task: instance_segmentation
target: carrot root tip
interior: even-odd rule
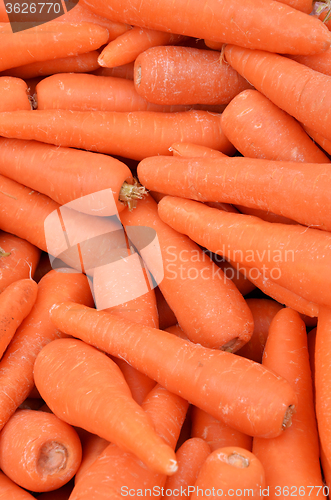
[[[119,201],[123,202],[127,207],[131,210],[137,206],[137,200],[142,199],[146,196],[147,192],[146,188],[139,183],[135,178],[132,184],[125,181],[122,186],[119,195]]]
[[[284,430],[292,425],[292,415],[296,412],[295,407],[294,405],[290,405],[287,409],[285,413],[284,419],[282,425],[282,429]]]
[[[221,347],[221,350],[224,351],[232,353],[237,350],[242,346],[242,342],[237,336],[236,338],[232,339],[225,344]]]
[[[178,471],[178,464],[176,460],[172,459],[169,460],[168,475],[171,475]]]
[[[41,448],[37,463],[37,468],[41,476],[47,476],[56,474],[65,468],[67,463],[68,457],[68,452],[66,448],[63,444],[53,441],[48,441]]]

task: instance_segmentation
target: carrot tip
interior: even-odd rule
[[[176,460],[172,459],[169,460],[169,465],[167,469],[168,473],[168,475],[171,475],[178,471],[178,464]]]
[[[284,430],[292,425],[292,416],[296,411],[295,407],[294,405],[290,405],[287,409],[285,413],[284,419],[282,425],[282,429]]]

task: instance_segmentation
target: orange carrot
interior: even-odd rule
[[[53,304],[70,298],[92,306],[93,301],[86,276],[78,273],[66,273],[53,270],[44,277],[38,285],[38,292],[37,299],[30,313],[21,324],[0,362],[0,381],[1,385],[0,398],[0,427],[1,429],[21,403],[26,399],[34,385],[33,374],[33,365],[37,355],[44,345],[62,335],[54,326],[49,317],[49,311]]]
[[[151,30],[135,26],[130,30],[121,35],[107,45],[102,51],[98,61],[100,66],[109,67],[114,67],[123,65],[134,61],[138,55],[152,47],[158,46],[175,44],[183,40],[182,36],[155,30]]]
[[[204,146],[191,143],[187,143],[179,142],[180,143],[175,143],[171,145],[171,151],[173,154],[173,156],[196,157],[211,157],[218,158],[226,156],[220,151]],[[232,155],[236,152],[235,148],[233,147]],[[233,156],[229,153],[228,154],[229,156]]]
[[[26,83],[19,78],[15,78],[10,76],[0,76],[0,92],[1,96],[0,107],[0,111],[30,110],[32,109],[28,94],[28,87]]]
[[[288,419],[295,404],[295,398],[286,381],[252,361],[227,352],[206,348],[183,340],[169,333],[135,324],[110,314],[73,303],[65,303],[53,307],[50,316],[57,328],[115,356],[123,358],[137,369],[146,374],[171,391],[181,396],[219,419],[249,435],[277,436],[289,423]]]
[[[101,67],[92,73],[95,75],[100,76],[110,76],[125,79],[133,80],[134,70],[134,62],[123,65],[112,68],[105,68]]]
[[[310,139],[297,121],[275,105],[262,94],[255,90],[247,90],[242,92],[234,98],[223,113],[221,123],[222,129],[230,141],[243,156],[254,158],[263,158],[271,160],[294,161],[316,163],[329,163],[330,161]]]
[[[192,414],[192,428],[191,433],[192,437],[201,438],[205,440],[210,447],[211,451],[217,450],[217,449],[229,446],[237,446],[251,451],[252,445],[252,437],[237,430],[232,428],[228,425],[212,416],[206,412],[197,407],[193,407]]]
[[[330,39],[327,30],[318,19],[274,1],[264,0],[245,0],[237,2],[231,6],[223,0],[207,0],[203,3],[195,2],[188,5],[185,0],[180,0],[173,4],[164,1],[158,4],[159,9],[155,10],[155,3],[150,0],[131,1],[129,10],[125,0],[84,0],[84,5],[88,6],[92,11],[118,22],[124,22],[138,26],[175,33],[202,39],[207,38],[211,40],[235,44],[247,47],[289,54],[305,54],[321,52],[329,47]]]
[[[312,12],[313,8],[313,4],[312,0],[276,0],[279,1],[296,9],[306,13],[309,14]]]
[[[326,75],[331,76],[331,71],[330,67],[331,61],[331,50],[330,49],[320,54],[308,56],[298,55],[300,56],[287,56],[291,59],[301,64]]]
[[[158,203],[158,211],[162,220],[178,231],[188,236],[200,245],[235,262],[242,263],[250,269],[254,269],[260,278],[268,278],[304,298],[317,303],[326,305],[331,304],[331,294],[327,293],[327,278],[329,263],[331,256],[331,236],[328,232],[296,225],[274,224],[263,221],[256,217],[240,214],[235,214],[214,209],[193,201],[167,196]],[[279,241],[284,243],[279,251]],[[208,231],[206,231],[206,220],[208,220]],[[249,240],[249,250],[245,242]]]
[[[331,231],[331,217],[328,209],[329,189],[331,182],[331,171],[328,164],[319,164],[278,161],[238,157],[230,158],[180,158],[159,156],[147,158],[140,162],[138,169],[139,180],[149,189],[175,196],[185,197],[201,201],[217,201],[266,210],[295,220],[299,223]]]
[[[265,221],[274,223],[275,222],[285,224],[293,224],[297,223],[294,220],[272,212],[263,210],[256,208],[246,207],[242,205],[236,205],[238,204],[235,205],[239,212],[241,213],[258,217]],[[209,206],[211,206],[210,203]]]
[[[43,398],[54,414],[69,424],[78,426],[103,438],[133,453],[156,472],[172,475],[177,469],[177,464],[175,455],[169,446],[156,434],[145,413],[132,398],[130,390],[118,366],[108,357],[94,348],[76,339],[59,339],[50,343],[41,350],[36,359],[34,367],[34,377],[36,386]],[[74,389],[68,392],[68,386]]]
[[[256,287],[247,277],[246,275],[241,272],[228,262],[222,259],[217,261],[217,264],[223,272],[226,278],[231,280],[235,285],[240,292],[244,296],[253,291]],[[208,202],[207,205],[211,206]]]
[[[82,453],[82,460],[79,468],[75,475],[75,485],[85,473],[86,471],[101,454],[109,444],[108,441],[94,434],[89,434],[87,441],[83,442]]]
[[[69,481],[75,474],[81,462],[82,452],[80,440],[75,430],[70,426],[52,414],[33,410],[17,410],[2,429],[0,437],[0,463],[2,471],[12,480],[22,487],[35,492],[49,491],[59,488]]]
[[[229,143],[220,129],[220,115],[202,111],[188,111],[176,113],[162,113],[149,111],[125,112],[106,112],[96,111],[92,112],[57,110],[37,110],[32,113],[25,111],[20,111],[0,113],[0,136],[40,141],[59,146],[72,147],[140,160],[145,157],[158,154],[171,155],[167,148],[179,138],[187,142],[193,142],[224,151]]]
[[[0,470],[0,500],[35,500],[33,496],[25,490],[19,487],[16,483],[11,480],[4,474]]]
[[[135,235],[134,230],[130,226],[145,226],[155,229],[158,238],[163,264],[163,274],[162,281],[158,280],[160,289],[186,335],[193,341],[208,347],[235,351],[250,339],[253,328],[251,314],[243,298],[233,283],[225,278],[222,272],[210,259],[208,255],[186,237],[169,228],[158,216],[157,205],[151,197],[147,196],[133,211],[124,211],[121,220],[132,243],[139,248],[139,243],[140,234]],[[145,262],[151,273],[157,275],[160,271],[155,263],[155,251],[153,246],[152,252],[144,256]]]
[[[255,455],[246,449],[235,446],[231,446],[218,449],[212,452],[201,467],[198,477],[192,490],[191,500],[195,500],[200,497],[207,498],[213,490],[219,496],[233,496],[241,499],[245,498],[247,492],[249,492],[249,496],[260,499],[262,490],[266,485],[265,473],[262,464]]]
[[[325,75],[283,56],[262,51],[252,51],[248,49],[227,45],[224,51],[225,60],[245,78],[247,78],[254,87],[267,97],[275,104],[302,123],[329,139],[331,139],[329,115],[325,111],[329,105],[331,84],[329,76]],[[315,100],[316,88],[319,88],[318,101]]]
[[[2,357],[9,343],[13,337],[17,329],[25,318],[30,312],[36,300],[38,287],[35,281],[31,279],[25,279],[12,282],[0,295],[0,358]]]
[[[265,366],[281,376],[286,378],[298,395],[298,403],[295,415],[293,415],[292,425],[287,432],[276,438],[268,440],[259,438],[253,439],[253,452],[261,462],[264,468],[266,476],[266,481],[270,489],[269,498],[276,499],[281,491],[285,497],[287,491],[292,493],[297,492],[313,498],[324,498],[323,485],[319,461],[319,445],[313,399],[312,382],[307,345],[307,338],[305,326],[298,313],[286,307],[278,312],[271,323],[262,362]]]
[[[331,155],[331,140],[329,140],[324,137],[310,128],[306,126],[303,126],[308,135],[326,152],[330,155]]]
[[[195,49],[187,47],[169,46],[152,47],[140,54],[135,61],[134,74],[134,81],[137,92],[149,101],[158,104],[228,104],[237,94],[246,89],[251,88],[250,84],[228,65],[219,64],[220,53],[216,51]]]

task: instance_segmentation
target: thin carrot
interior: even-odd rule
[[[204,42],[207,47],[213,50],[221,51],[223,47],[224,43],[223,42],[213,41],[215,40],[204,39]]]
[[[95,75],[100,76],[109,76],[126,79],[133,80],[134,70],[134,62],[111,68],[105,68],[101,67],[92,73]]]
[[[183,141],[206,145],[213,148],[222,150],[229,142],[225,137],[220,128],[220,115],[202,111],[188,111],[176,113],[162,113],[149,111],[125,112],[108,112],[94,111],[90,112],[59,110],[36,110],[33,114],[26,111],[20,111],[0,113],[0,136],[40,141],[59,146],[72,147],[140,160],[145,157],[159,154],[170,155],[168,148],[180,137]]]
[[[59,339],[50,343],[41,350],[36,359],[34,366],[34,377],[35,383],[43,398],[55,415],[71,425],[75,425],[100,436],[134,454],[155,472],[172,475],[177,469],[176,455],[171,449],[155,432],[145,413],[141,408],[132,398],[130,390],[118,366],[108,357],[94,348],[76,339]],[[68,392],[68,386],[73,389]]]
[[[146,226],[154,229],[159,242],[163,265],[163,276],[157,280],[161,291],[185,333],[191,340],[207,347],[235,351],[249,339],[253,328],[250,312],[243,298],[233,283],[225,278],[222,272],[200,248],[187,237],[176,232],[161,220],[158,215],[157,205],[151,197],[147,196],[139,204],[134,211],[124,211],[121,219],[129,238],[136,247],[142,246],[141,233],[135,234],[135,226]],[[153,246],[152,251],[143,255],[150,272],[156,276],[160,273],[159,267],[155,261],[155,251]]]
[[[180,105],[191,104],[227,104],[238,94],[244,90],[251,88],[250,84],[228,65],[219,65],[220,53],[216,51],[195,49],[189,47],[169,46],[152,47],[141,54],[135,59],[134,76],[134,81],[137,92],[149,101],[158,104]]]
[[[109,444],[109,442],[95,434],[89,434],[86,440],[82,444],[82,460],[78,470],[75,475],[75,485],[85,473],[86,471],[101,454]]]
[[[192,426],[191,433],[192,437],[201,438],[205,440],[210,447],[211,451],[217,450],[217,449],[229,446],[237,446],[251,451],[252,445],[252,437],[233,428],[225,424],[208,413],[195,406],[192,410]]]
[[[178,142],[171,145],[171,151],[173,154],[173,156],[196,157],[210,157],[219,158],[225,156],[223,152],[197,144],[189,143]],[[234,146],[232,152],[228,150],[228,156],[232,156],[236,151]]]
[[[7,477],[4,473],[0,471],[0,500],[33,500],[36,498],[25,490],[19,487],[17,484]]]
[[[9,343],[13,337],[17,329],[24,319],[30,312],[36,300],[38,288],[36,282],[31,279],[25,279],[12,282],[0,295],[0,358],[2,357]]]
[[[205,461],[200,470],[198,477],[192,490],[191,500],[195,500],[200,497],[205,498],[209,497],[209,492],[216,491],[218,496],[234,496],[241,499],[245,498],[246,492],[249,492],[249,496],[260,499],[262,490],[266,487],[266,480],[264,470],[261,463],[255,455],[246,449],[235,446],[229,446],[213,451]]]
[[[49,311],[53,303],[71,298],[92,306],[93,301],[86,276],[79,273],[58,272],[53,270],[44,277],[38,285],[38,292],[37,299],[30,313],[21,324],[0,362],[0,381],[1,385],[0,398],[0,428],[2,428],[21,403],[27,398],[34,385],[33,374],[33,365],[37,355],[44,345],[62,335],[54,326],[49,317]]]
[[[178,231],[190,237],[194,241],[213,252],[253,269],[260,278],[270,279],[293,292],[306,299],[319,304],[331,304],[331,294],[328,294],[327,277],[331,253],[331,236],[328,232],[296,225],[274,224],[263,221],[257,217],[240,214],[235,214],[214,209],[197,202],[173,197],[165,197],[158,203],[158,211],[162,220]],[[206,220],[208,220],[208,231],[206,231]],[[278,249],[282,241],[282,249]],[[246,242],[249,241],[249,249]]]
[[[149,189],[171,195],[189,198],[201,201],[216,201],[243,205],[250,208],[257,208],[293,219],[300,223],[329,231],[331,230],[331,219],[329,207],[329,192],[331,188],[331,171],[328,164],[319,164],[277,161],[239,157],[229,158],[190,158],[192,159],[159,156],[147,158],[140,162],[137,170],[140,181]]]
[[[124,22],[138,26],[176,33],[202,39],[207,38],[211,40],[235,44],[252,48],[258,48],[274,52],[290,54],[305,54],[321,52],[329,47],[330,39],[327,28],[322,26],[321,21],[282,4],[278,2],[261,0],[240,1],[230,6],[226,1],[209,0],[187,4],[186,0],[180,0],[173,4],[164,1],[158,4],[159,9],[155,10],[155,3],[150,0],[131,1],[129,10],[125,0],[84,0],[84,5],[88,6],[92,11],[118,22]]]
[[[19,78],[15,78],[11,76],[0,76],[0,92],[1,96],[0,107],[0,111],[30,110],[32,109],[28,94],[28,88],[27,84],[23,80]]]
[[[331,76],[331,71],[330,67],[331,61],[331,51],[329,48],[328,50],[320,54],[313,55],[309,56],[297,55],[299,56],[287,56],[291,59],[301,64],[326,75]]]
[[[2,429],[0,437],[0,463],[2,471],[12,480],[22,487],[32,491],[39,492],[48,491],[59,488],[69,481],[75,474],[81,462],[82,450],[79,438],[75,430],[70,426],[52,414],[33,410],[17,410]]]
[[[271,323],[264,353],[262,364],[279,375],[286,378],[298,395],[298,403],[289,432],[273,439],[267,440],[259,438],[253,440],[253,452],[261,462],[264,468],[266,476],[266,481],[270,489],[269,498],[276,499],[281,491],[285,496],[287,488],[290,492],[296,491],[303,492],[313,498],[324,498],[323,485],[319,461],[319,445],[313,399],[312,382],[307,345],[307,337],[305,325],[296,311],[286,308],[278,312]]]
[[[327,153],[331,156],[331,140],[326,139],[325,137],[306,126],[303,126],[308,135]]]
[[[222,129],[230,141],[243,156],[251,158],[263,158],[271,160],[306,162],[313,163],[330,163],[330,161],[317,146],[313,143],[297,121],[256,90],[245,90],[235,97],[223,112],[221,123]]]
[[[278,436],[289,423],[289,419],[295,400],[292,389],[288,392],[288,383],[262,367],[258,364],[246,359],[224,351],[209,349],[183,340],[167,332],[131,323],[112,315],[73,303],[65,303],[52,309],[51,318],[57,328],[75,336],[113,355],[123,358],[137,369],[145,373],[163,386],[232,426],[249,435]]]
[[[121,35],[107,45],[102,51],[98,61],[101,67],[114,67],[123,65],[135,61],[138,55],[150,48],[155,46],[170,45],[175,44],[183,40],[183,36],[173,34],[155,30],[151,30],[135,26],[130,30]]]
[[[331,130],[329,114],[324,112],[330,105],[330,96],[331,84],[329,76],[325,75],[283,56],[262,51],[255,51],[231,45],[227,45],[224,50],[225,60],[245,78],[249,80],[254,87],[271,100],[275,104],[302,123],[331,140]],[[318,96],[316,100],[316,88],[318,88]]]

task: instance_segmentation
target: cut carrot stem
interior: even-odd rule
[[[314,498],[325,498],[319,460],[319,446],[313,398],[312,382],[307,344],[307,337],[305,325],[297,312],[287,308],[278,312],[271,323],[264,353],[262,364],[282,377],[286,378],[298,395],[298,405],[292,419],[292,425],[286,433],[274,439],[267,440],[259,438],[253,439],[253,452],[261,462],[264,468],[266,476],[266,481],[270,488],[269,498],[276,499],[279,491],[292,491],[301,489],[307,491],[311,488],[310,495]]]
[[[188,111],[176,113],[163,113],[148,111],[126,112],[108,112],[94,111],[90,112],[61,110],[37,110],[32,113],[25,111],[20,111],[0,113],[0,136],[40,141],[59,146],[72,147],[140,160],[147,156],[158,155],[170,155],[168,148],[180,137],[187,142],[194,142],[226,152],[229,142],[225,137],[220,128],[220,115],[202,111]]]
[[[28,94],[28,85],[22,79],[11,76],[0,76],[0,93],[1,97],[0,104],[0,111],[3,112],[7,111],[26,110],[31,110],[32,108],[30,100]]]
[[[126,359],[132,366],[146,374],[171,391],[181,396],[219,419],[249,435],[278,436],[290,423],[289,418],[296,400],[287,382],[252,361],[227,352],[206,348],[183,340],[167,332],[138,325],[112,315],[73,303],[64,303],[53,308],[50,315],[56,327],[70,335],[78,337],[112,355]]]
[[[26,410],[17,410],[2,429],[0,439],[0,462],[2,471],[20,486],[29,490],[37,492],[49,491],[59,488],[68,482],[75,474],[80,464],[82,455],[81,442],[75,430],[69,425],[52,414],[28,409]]]
[[[0,500],[33,500],[36,498],[33,496],[24,489],[20,487],[13,481],[7,477],[4,473],[0,471]]]

